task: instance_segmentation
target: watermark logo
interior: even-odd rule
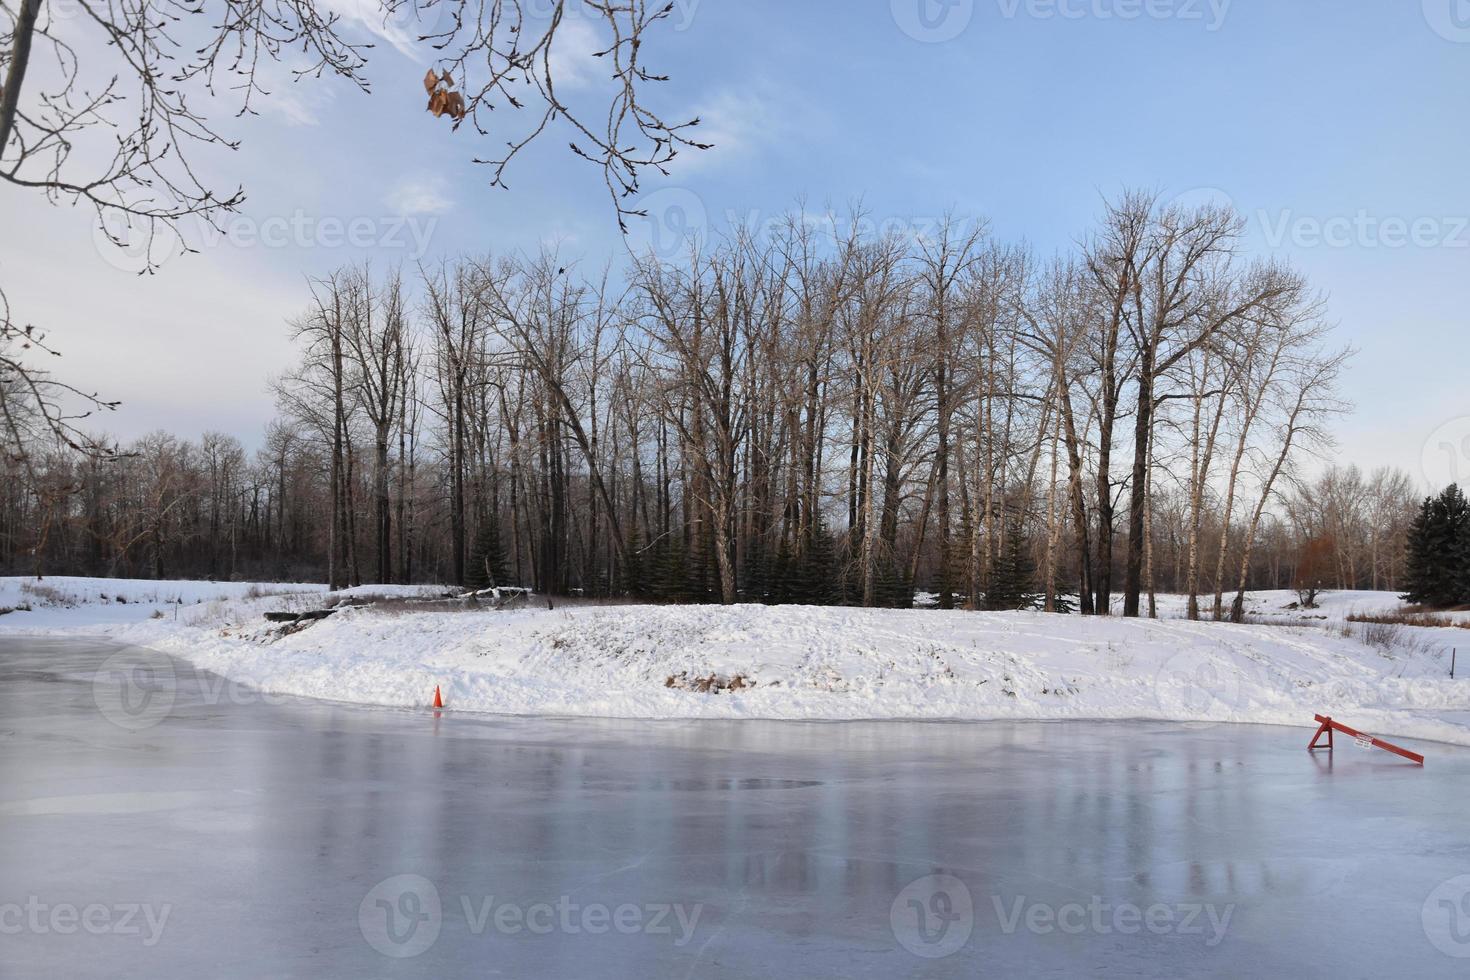
[[[891,11],[894,21],[904,34],[923,43],[941,43],[955,39],[967,29],[974,15],[975,0],[890,0]]]
[[[1086,903],[1071,902],[1058,905],[1028,901],[1024,895],[1010,901],[993,894],[992,901],[1002,934],[1012,935],[1021,930],[1037,935],[1136,935],[1143,934],[1203,937],[1206,948],[1215,948],[1225,939],[1236,906],[1232,903],[1221,906],[1210,903],[1152,904],[1146,907],[1128,902],[1111,902],[1094,895]]]
[[[1470,875],[1460,875],[1443,882],[1432,891],[1426,899],[1421,909],[1422,925],[1426,936],[1436,949],[1448,956],[1460,959],[1470,958]]]
[[[1470,249],[1470,215],[1436,214],[1400,215],[1359,208],[1338,213],[1307,213],[1291,208],[1245,210],[1236,206],[1227,192],[1215,187],[1197,187],[1183,192],[1165,202],[1165,206],[1190,211],[1206,205],[1234,209],[1250,234],[1258,234],[1269,248],[1394,250],[1413,249]]]
[[[686,946],[693,938],[704,908],[702,904],[660,903],[581,903],[564,894],[554,901],[514,902],[492,895],[461,894],[446,906],[435,883],[418,874],[399,874],[376,884],[362,900],[358,912],[361,935],[376,951],[393,958],[408,958],[420,955],[435,944],[447,915],[461,916],[469,936],[500,935],[641,935],[670,936],[676,948]]]
[[[42,6],[40,17],[42,25],[47,26],[61,23],[75,19],[86,12],[82,0],[47,0]]]
[[[48,903],[33,895],[24,902],[0,903],[0,935],[15,935],[26,933],[37,935],[74,935],[80,933],[96,936],[140,937],[143,947],[151,948],[159,942],[172,908],[169,903],[157,906],[147,903],[91,903],[81,906],[71,903]]]
[[[1470,484],[1470,416],[1462,416],[1443,423],[1431,434],[1423,446],[1421,457],[1422,472],[1429,485],[1437,489],[1445,487],[1452,483],[1465,487]]]
[[[632,254],[640,258],[651,256],[660,261],[673,261],[684,257],[692,243],[701,243],[707,235],[709,220],[703,200],[691,190],[679,187],[666,187],[643,195],[633,209],[644,213],[629,215],[625,218],[627,228],[626,243]]]
[[[442,926],[442,910],[439,893],[433,882],[418,874],[401,874],[384,880],[373,887],[364,897],[359,907],[358,918],[361,935],[375,951],[392,958],[409,958],[417,956],[431,948],[437,940]]]
[[[351,12],[365,24],[374,24],[381,36],[401,50],[414,48],[422,37],[424,46],[437,42],[442,43],[444,36],[455,28],[455,5],[449,0],[336,0],[339,8]]]
[[[1177,209],[1187,212],[1207,207],[1239,212],[1231,195],[1222,189],[1211,186],[1201,186],[1184,191],[1165,201],[1164,210]]]
[[[128,649],[108,657],[93,675],[93,699],[102,715],[117,726],[132,731],[147,729],[161,722],[172,711],[177,695],[177,680],[172,659],[165,654],[145,649]]]
[[[1201,650],[1184,649],[1170,656],[1160,667],[1155,677],[1155,692],[1158,706],[1167,712],[1181,712],[1188,716],[1213,716],[1232,714],[1243,705],[1245,694],[1244,680],[1240,673],[1217,658]]]
[[[186,670],[180,675],[172,658],[160,652],[140,648],[124,650],[107,658],[93,675],[93,700],[105,718],[122,728],[132,731],[140,731],[160,724],[178,705],[182,693],[209,707],[227,703],[239,706],[259,704],[276,705],[288,702],[291,695],[270,693],[256,680],[233,679],[203,671]]]
[[[1072,21],[1087,20],[1128,22],[1140,20],[1171,21],[1202,24],[1207,32],[1217,32],[1225,25],[1233,0],[997,0],[1003,17],[1010,21],[1022,16],[1037,20],[1059,19]]]
[[[1424,17],[1435,33],[1447,40],[1457,43],[1470,43],[1470,0],[1422,0]]]
[[[975,920],[972,896],[964,882],[949,874],[934,874],[918,879],[904,888],[893,901],[890,912],[890,923],[895,938],[907,950],[917,956],[929,959],[938,959],[952,955],[965,946],[971,936]]]
[[[606,10],[601,4],[580,2],[580,0],[522,0],[521,10],[527,22],[540,25],[558,16],[563,23],[581,18],[599,25],[607,23]],[[677,32],[683,32],[692,27],[702,0],[673,0],[659,5],[669,8],[663,22]],[[423,2],[437,2],[445,6],[451,6],[450,0],[423,0]],[[613,7],[612,10],[623,11],[628,8]]]
[[[224,215],[217,224],[196,216],[177,228],[165,222],[149,222],[109,209],[94,227],[93,240],[97,253],[110,265],[124,272],[139,273],[157,269],[189,249],[204,251],[227,247],[238,249],[352,249],[399,253],[412,263],[427,255],[439,218],[414,214],[358,215],[349,217],[313,214],[299,208],[289,214],[258,217],[242,214]]]
[[[1447,215],[1398,216],[1377,214],[1367,209],[1359,209],[1353,213],[1328,216],[1305,215],[1288,208],[1273,214],[1262,209],[1257,215],[1267,244],[1274,249],[1289,245],[1302,249],[1405,249],[1470,248],[1470,217]]]

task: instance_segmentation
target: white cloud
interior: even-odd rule
[[[257,95],[252,101],[253,107],[264,115],[273,117],[289,126],[316,126],[321,123],[316,110],[316,104],[325,100],[306,94],[299,86],[289,83],[270,90],[268,95]]]
[[[588,20],[580,17],[566,19],[559,26],[553,42],[550,58],[552,76],[558,90],[577,90],[590,87],[602,72],[598,71],[604,60],[594,56],[608,47]]]
[[[339,15],[344,22],[355,24],[390,44],[406,57],[416,61],[425,60],[425,53],[417,47],[417,37],[430,32],[416,16],[418,4],[411,0],[406,0],[391,12],[386,12],[380,0],[323,0],[323,6],[328,10]],[[430,9],[437,11],[447,7],[444,2]]]
[[[384,200],[393,213],[407,215],[436,214],[449,210],[454,203],[447,193],[445,179],[436,175],[409,175],[400,179],[389,191]]]
[[[702,151],[685,149],[680,153],[677,166],[686,172],[699,166],[721,164],[750,156],[779,138],[789,125],[774,110],[776,102],[767,85],[757,85],[739,89],[724,88],[700,103],[690,118],[698,117],[701,125],[685,131],[685,135],[696,142],[713,144],[713,149]],[[789,99],[786,108],[790,109]]]

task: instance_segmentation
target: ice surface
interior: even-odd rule
[[[505,976],[509,977],[1284,976],[1464,976],[1470,945],[1470,841],[1464,817],[1470,750],[1419,742],[1427,768],[1342,742],[1333,757],[1307,754],[1301,730],[1250,726],[1135,722],[856,723],[495,718],[266,698],[176,662],[83,640],[0,640],[0,928],[33,906],[152,910],[156,936],[140,910],[135,934],[31,927],[0,932],[0,975],[7,977]],[[639,928],[625,935],[588,912],[626,907]],[[539,906],[551,914],[551,931],[511,930],[506,907],[545,925]],[[1138,926],[1128,910],[1155,914],[1164,931]]]

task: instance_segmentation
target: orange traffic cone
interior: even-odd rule
[[[436,684],[433,706],[435,708],[443,708],[444,706],[439,686]]]

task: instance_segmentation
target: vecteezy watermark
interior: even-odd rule
[[[1169,714],[1181,713],[1188,716],[1210,717],[1231,716],[1245,706],[1247,695],[1246,679],[1234,665],[1205,651],[1186,648],[1171,655],[1156,672],[1154,683],[1155,697],[1159,707]]]
[[[1130,21],[1147,20],[1199,23],[1209,32],[1219,31],[1226,23],[1233,0],[993,0],[999,15],[1005,21],[1024,19],[1042,21]],[[970,27],[976,12],[976,0],[889,0],[893,20],[906,35],[923,43],[941,43],[956,39]]]
[[[435,883],[419,874],[400,874],[377,883],[362,899],[358,912],[360,932],[371,947],[383,955],[399,959],[421,955],[437,942],[446,914],[462,915],[469,935],[479,937],[489,933],[504,935],[643,935],[670,936],[674,945],[681,948],[691,942],[703,911],[703,904],[659,903],[581,903],[564,894],[555,900],[524,903],[505,900],[494,895],[460,895],[457,902],[446,907]]]
[[[433,882],[417,874],[401,874],[381,881],[364,896],[359,907],[358,920],[361,933],[370,946],[381,954],[394,958],[410,958],[425,952],[436,942],[442,926],[442,907],[439,893]]]
[[[755,241],[779,241],[795,228],[811,234],[819,244],[837,247],[850,240],[876,241],[892,238],[913,243],[938,241],[947,228],[950,239],[962,238],[971,233],[984,233],[983,221],[977,218],[951,215],[895,215],[881,216],[861,211],[842,213],[832,211],[766,212],[756,208],[742,212],[727,210],[723,216],[725,227]]]
[[[143,947],[154,947],[161,937],[172,908],[170,904],[154,905],[147,903],[90,903],[83,905],[65,902],[49,903],[32,894],[23,902],[0,903],[0,935],[15,935],[26,933],[37,935],[73,935],[80,933],[97,936],[110,935],[141,938]]]
[[[413,262],[426,256],[438,222],[438,217],[406,214],[338,216],[312,214],[300,208],[290,214],[259,217],[241,214],[226,215],[216,224],[200,219],[180,229],[160,222],[152,224],[131,220],[119,211],[109,210],[94,228],[93,241],[99,255],[111,266],[132,273],[155,269],[188,250],[206,251],[223,247],[279,249],[351,249],[392,251]]]
[[[1439,489],[1454,483],[1463,486],[1470,485],[1470,416],[1461,416],[1446,422],[1437,428],[1428,438],[1423,447],[1421,457],[1422,472],[1431,487]]]
[[[1304,213],[1292,208],[1247,210],[1237,206],[1228,193],[1214,187],[1197,187],[1170,198],[1164,205],[1190,211],[1206,205],[1235,210],[1249,234],[1259,234],[1269,248],[1278,249],[1289,246],[1300,249],[1470,249],[1470,215],[1437,214],[1403,215],[1386,214],[1363,208],[1337,213]]]
[[[1376,214],[1366,209],[1359,209],[1355,213],[1325,217],[1299,214],[1288,208],[1273,214],[1263,209],[1256,214],[1267,243],[1271,248],[1280,248],[1288,244],[1298,248],[1369,249],[1399,249],[1470,248],[1470,216],[1434,215],[1410,217]]]
[[[1224,940],[1235,909],[1234,903],[1218,905],[1211,903],[1155,903],[1143,906],[1128,902],[1111,902],[1094,895],[1086,902],[1069,902],[1056,905],[1029,901],[1022,895],[1009,900],[995,894],[991,898],[1002,934],[1011,935],[1023,929],[1038,936],[1059,933],[1066,935],[1154,935],[1203,936],[1206,948],[1214,948]]]
[[[196,695],[200,703],[211,706],[227,703],[238,705],[286,703],[290,696],[264,692],[258,683],[197,671],[190,672],[192,683],[186,688],[179,678],[172,658],[162,653],[144,648],[129,648],[107,657],[93,675],[93,699],[102,715],[114,724],[130,731],[139,731],[155,726],[167,718],[176,705],[181,691],[189,690]]]
[[[121,728],[136,731],[152,727],[164,719],[172,709],[177,695],[177,680],[171,657],[149,649],[129,648],[107,658],[93,675],[93,700],[104,717]]]
[[[1037,935],[1171,935],[1203,938],[1205,948],[1215,948],[1225,939],[1236,905],[1193,902],[1140,904],[1113,901],[1094,895],[1087,900],[1055,904],[1032,901],[1025,896],[990,895],[996,934],[1010,936],[1022,931]],[[966,883],[951,874],[930,874],[911,883],[896,896],[889,914],[894,936],[905,949],[922,958],[936,959],[953,955],[966,946],[980,916]],[[983,932],[989,932],[991,923],[980,923]]]
[[[974,906],[970,891],[962,880],[949,874],[933,874],[913,881],[895,897],[890,910],[890,923],[895,938],[908,951],[920,957],[932,959],[947,957],[959,951],[968,942],[975,924]]]
[[[1470,43],[1470,0],[1422,0],[1423,13],[1426,20],[1435,33],[1447,40],[1458,43]]]
[[[598,23],[606,23],[605,7],[600,4],[569,0],[521,0],[521,13],[530,24],[541,24],[557,18],[564,23],[582,18]],[[683,32],[691,27],[702,0],[667,0],[657,6],[669,8],[664,20],[675,32]],[[522,27],[523,33],[528,35],[532,27]],[[614,7],[615,11],[627,9]]]
[[[625,223],[627,227],[626,244],[633,255],[642,258],[650,255],[661,262],[682,259],[691,247],[697,247],[707,239],[709,228],[708,213],[702,198],[693,191],[680,187],[666,187],[644,194],[631,209],[639,213],[626,216]]]
[[[712,215],[700,196],[684,188],[666,188],[643,195],[632,208],[638,212],[625,218],[628,230],[625,242],[635,256],[652,256],[660,261],[678,261],[686,258],[690,249],[704,246],[718,233],[753,242],[780,243],[793,234],[808,235],[818,246],[839,248],[848,241],[878,241],[893,238],[913,243],[934,242],[947,233],[951,240],[985,232],[983,219],[954,215],[877,214],[860,210],[845,212],[796,210],[730,209]]]
[[[967,29],[974,15],[975,0],[890,0],[891,13],[894,21],[905,34],[918,41],[926,43],[939,43],[955,39]]]
[[[1208,32],[1217,32],[1225,25],[1233,0],[996,0],[1003,17],[1010,21],[1022,16],[1033,19],[1092,20],[1106,21],[1167,20],[1202,24]]]
[[[1470,958],[1470,875],[1460,875],[1444,881],[1431,892],[1423,904],[1421,911],[1422,925],[1426,936],[1434,947],[1446,955],[1455,958]]]

